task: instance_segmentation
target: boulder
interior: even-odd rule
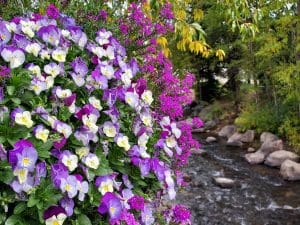
[[[245,158],[248,163],[253,164],[258,164],[263,163],[263,162],[265,158],[265,156],[262,152],[258,151],[254,153],[249,153],[245,155]]]
[[[263,132],[260,136],[260,140],[262,143],[265,142],[271,142],[279,139],[277,136],[269,132]]]
[[[213,180],[215,184],[223,188],[231,188],[235,185],[235,181],[231,179],[223,177],[214,177]]]
[[[300,163],[295,162],[291,160],[287,159],[281,165],[280,169],[280,173],[283,177],[284,179],[292,181],[299,180],[300,180]]]
[[[208,143],[216,142],[218,140],[214,137],[210,136],[211,137],[207,137],[205,141]]]
[[[280,150],[284,149],[283,148],[283,144],[282,140],[276,140],[272,141],[265,141],[261,146],[259,150],[261,152],[266,156],[273,152]]]
[[[236,131],[236,129],[237,129],[235,125],[227,125],[225,126],[220,130],[218,134],[220,137],[224,137],[228,138],[232,136]]]
[[[244,134],[238,133],[240,132],[236,132],[231,136],[229,137],[228,142],[241,141],[241,139],[243,135]]]
[[[247,152],[252,153],[256,151],[255,148],[251,147],[250,146],[247,150]]]
[[[227,146],[231,146],[240,147],[243,145],[241,141],[241,139],[243,135],[240,133],[237,132],[235,133],[231,136],[229,138],[226,144]]]
[[[253,130],[247,130],[242,136],[240,140],[242,142],[246,143],[250,143],[254,141],[255,135],[255,131]]]
[[[276,167],[280,167],[283,162],[288,159],[292,161],[297,162],[299,160],[299,156],[296,154],[292,152],[284,150],[278,150],[268,155],[264,163],[269,166]]]

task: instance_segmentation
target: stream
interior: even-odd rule
[[[213,144],[203,144],[201,148],[207,152],[205,155],[193,154],[190,158],[189,166],[185,169],[186,179],[188,183],[186,188],[180,191],[177,197],[177,201],[190,207],[192,211],[192,225],[225,225],[229,224],[233,225],[237,224],[246,225],[293,225],[300,224],[300,182],[289,182],[285,181],[280,177],[278,169],[271,168],[264,165],[251,165],[247,163],[243,157],[247,150],[225,146],[225,142],[221,140]],[[230,189],[221,188],[212,182],[212,177],[222,176],[236,180],[236,185]],[[198,136],[199,142],[204,143],[205,137]]]

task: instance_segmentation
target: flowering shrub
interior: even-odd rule
[[[146,80],[142,78],[137,61],[127,57],[126,50],[110,32],[104,29],[98,30],[94,40],[89,39],[84,31],[76,24],[75,20],[61,13],[51,4],[46,11],[47,15],[33,14],[27,17],[16,17],[9,21],[0,21],[0,72],[1,78],[0,101],[0,144],[0,200],[3,207],[0,211],[0,222],[8,224],[37,224],[44,223],[48,225],[79,224],[190,224],[190,215],[186,208],[180,205],[169,209],[163,208],[165,216],[163,218],[158,210],[163,196],[174,199],[176,194],[175,183],[180,183],[181,178],[178,171],[173,169],[170,162],[174,155],[179,156],[185,154],[181,145],[189,143],[191,136],[183,137],[183,133],[190,129],[188,124],[175,124],[174,118],[152,111],[152,104],[154,97],[148,88]]]

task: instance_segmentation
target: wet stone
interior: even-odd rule
[[[235,185],[235,181],[229,178],[221,177],[214,177],[213,180],[215,184],[223,188],[231,188]]]

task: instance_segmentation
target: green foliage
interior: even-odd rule
[[[279,133],[287,137],[290,144],[295,147],[295,151],[298,153],[300,153],[300,118],[296,115],[291,115],[290,117],[286,117],[283,122],[281,126],[279,128]]]
[[[235,121],[236,124],[241,127],[243,131],[247,130],[248,129],[254,129],[259,133],[260,133],[264,131],[268,131],[276,133],[278,132],[278,128],[280,125],[281,121],[281,117],[279,113],[274,113],[274,108],[266,104],[266,105],[247,104],[247,105],[242,111],[238,118]]]

